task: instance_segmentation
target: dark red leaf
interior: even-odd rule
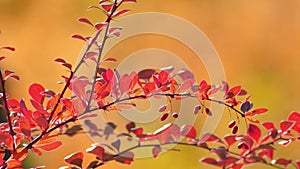
[[[257,144],[261,135],[261,131],[260,130],[256,125],[252,124],[250,124],[247,132],[248,136],[249,136],[255,140],[256,142]]]
[[[252,108],[253,104],[251,102],[247,101],[243,103],[242,102],[240,109],[242,112],[246,113],[247,112]]]
[[[145,69],[139,72],[138,73],[138,78],[141,79],[149,79],[157,72],[153,69]]]
[[[198,105],[194,107],[194,113],[196,116],[199,112],[201,108],[201,107],[202,106]]]
[[[236,121],[234,120],[232,121],[228,124],[229,129],[230,128],[232,128],[236,125]]]
[[[126,127],[126,128],[129,133],[133,131],[131,130],[134,129],[136,125],[135,124],[134,122],[131,122],[127,124]]]
[[[236,134],[238,131],[238,126],[234,126],[232,130],[232,134]]]
[[[4,49],[12,51],[15,51],[15,48],[7,46],[5,47],[0,47],[0,50]]]
[[[0,61],[4,60],[6,57],[2,56],[0,57]]]
[[[88,24],[92,26],[94,26],[91,21],[90,21],[86,18],[79,18],[78,21],[82,23]]]
[[[65,162],[69,164],[78,166],[78,167],[82,168],[82,164],[84,155],[82,152],[76,152],[78,153],[74,153],[64,158]]]
[[[71,36],[72,38],[81,40],[86,41],[87,41],[83,36],[78,34],[75,34]]]
[[[193,127],[195,126],[189,125],[185,124],[187,125],[183,125],[180,129],[181,135],[185,137],[195,139],[197,134],[197,132],[195,128]]]
[[[172,117],[174,118],[178,118],[179,114],[178,116],[178,113],[174,113],[176,112],[172,113]]]
[[[153,147],[152,152],[154,158],[158,157],[158,156],[161,152],[162,148],[161,150],[161,146],[157,145]]]
[[[92,147],[87,149],[86,152],[90,154],[92,154],[96,156],[102,160],[103,160],[103,157],[105,150],[103,147],[95,145],[95,146]]]
[[[169,115],[168,113],[164,113],[161,117],[160,119],[161,121],[165,121]]]
[[[205,111],[208,116],[212,116],[212,113],[210,109],[209,108],[205,108]]]

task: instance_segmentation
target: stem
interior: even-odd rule
[[[72,70],[66,84],[65,85],[61,93],[59,98],[56,103],[52,111],[51,110],[50,116],[48,120],[48,128],[46,130],[50,127],[50,123],[56,110],[57,109],[59,104],[61,101],[61,100],[63,97],[66,91],[70,85],[71,81],[73,77],[74,73],[73,74]]]
[[[184,93],[180,94],[180,93],[175,94],[167,93],[157,93],[150,96],[142,95],[141,95],[125,98],[113,101],[114,102],[109,103],[106,105],[100,108],[88,109],[81,115],[100,109],[106,110],[108,107],[119,103],[127,101],[141,98],[144,99],[154,96],[164,96],[173,98],[178,97],[189,97],[196,98],[198,97],[191,95],[193,94],[188,93]],[[210,99],[206,99],[206,100],[217,103],[221,104],[231,109],[236,112],[243,117],[245,117],[245,115],[243,113],[232,106],[222,101]]]
[[[1,69],[0,70],[0,77],[1,89],[3,96],[2,95],[3,99],[4,109],[7,119],[9,127],[11,138],[12,136],[13,144],[13,153],[16,152],[16,147],[14,137],[15,133],[13,129],[12,123],[10,115],[10,113],[7,102],[6,93],[5,85],[5,81],[3,77]]]
[[[144,144],[146,145],[137,144],[137,145],[124,150],[112,156],[112,158],[108,159],[107,160],[96,165],[95,168],[99,167],[107,163],[107,162],[115,160],[118,157],[123,155],[121,154],[125,154],[125,153],[136,149],[150,147],[160,146],[171,145],[178,145],[191,147],[195,147],[206,150],[210,151],[214,149],[209,147],[203,146],[199,146],[196,144],[191,144],[182,142],[178,142],[176,141],[174,142],[169,142],[161,144]],[[282,167],[276,166],[270,163],[261,163],[264,164],[274,167],[274,168],[283,169]],[[237,156],[239,156],[239,154],[234,152],[228,151],[228,153]],[[224,165],[223,168],[226,168]],[[242,157],[241,159],[243,159]]]
[[[97,63],[95,69],[92,85],[91,92],[90,90],[90,95],[88,100],[87,105],[85,112],[88,111],[89,111],[91,103],[93,97],[93,93],[95,88],[96,81],[98,70],[98,68],[100,64],[100,62],[104,47],[108,38],[108,36],[107,36],[111,20],[114,13],[117,9],[122,3],[124,1],[122,1],[118,4],[117,5],[117,0],[115,0],[110,14],[106,20],[107,25],[106,28],[102,42],[101,47],[99,49],[99,53],[97,59]]]
[[[39,135],[32,141],[27,145],[26,145],[25,149],[29,149],[33,147],[32,146],[40,140],[44,135],[48,134],[57,129],[71,122],[74,122],[78,120],[76,116],[75,116],[71,118],[51,128],[45,132],[43,132]]]
[[[221,104],[229,108],[230,108],[236,112],[242,116],[240,117],[245,117],[245,114],[237,109],[235,108],[234,107],[234,106],[228,104],[222,101],[211,99],[207,98],[209,99],[206,99],[206,100],[217,103]]]

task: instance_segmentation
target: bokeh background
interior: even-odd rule
[[[296,0],[285,1],[277,0],[192,0],[186,1],[162,0],[138,0],[137,4],[125,5],[131,8],[133,13],[154,11],[169,13],[183,18],[191,22],[204,32],[216,47],[223,64],[228,82],[234,85],[240,84],[250,92],[256,107],[268,107],[270,112],[258,119],[277,122],[286,118],[289,112],[300,110],[299,98],[300,90],[300,52],[299,48],[300,42],[300,1]],[[97,4],[97,0],[46,0],[42,1],[36,0],[0,0],[0,46],[12,45],[16,47],[16,53],[8,53],[9,57],[6,61],[1,63],[1,67],[13,69],[22,77],[19,82],[9,81],[9,91],[12,97],[20,98],[28,98],[27,89],[30,83],[37,82],[57,91],[61,88],[56,82],[62,80],[60,75],[68,73],[54,62],[54,58],[62,57],[74,64],[83,46],[82,42],[70,39],[71,33],[80,33],[86,35],[93,33],[92,29],[76,22],[78,17],[88,17],[95,21],[103,21],[103,15],[95,11],[87,12],[86,8],[90,5]],[[198,160],[202,157],[210,154],[206,151],[189,148],[178,147],[182,152],[170,152],[155,159],[139,159],[129,166],[113,163],[103,166],[103,168],[143,168],[147,169],[158,168],[188,169],[203,168],[214,168],[210,166],[200,164]],[[63,165],[63,157],[75,151],[84,150],[92,143],[88,136],[81,135],[78,137],[62,138],[65,145],[62,149],[45,154],[42,158],[36,158],[34,154],[26,163],[30,167],[41,164],[46,164],[47,168],[57,168]],[[293,144],[287,148],[277,147],[278,151],[276,155],[294,159],[299,158],[300,154],[296,150],[300,145]],[[216,133],[221,135],[230,132],[223,129],[230,117],[224,115],[224,122],[219,125]],[[125,53],[136,45],[140,45],[138,37],[122,48]],[[149,38],[145,46],[158,47],[158,42]],[[172,41],[162,48],[172,50]],[[178,56],[189,53],[177,51]],[[263,165],[256,165],[257,168],[269,168]]]

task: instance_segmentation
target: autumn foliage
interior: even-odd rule
[[[224,136],[218,136],[212,133],[205,133],[199,136],[199,130],[191,124],[180,126],[174,123],[170,123],[153,132],[144,132],[143,128],[131,121],[122,127],[128,132],[120,133],[114,141],[107,145],[94,144],[83,152],[75,152],[65,157],[66,166],[61,168],[99,168],[110,161],[126,164],[131,164],[134,160],[135,155],[133,150],[145,147],[151,147],[153,158],[158,157],[166,145],[183,145],[206,150],[217,156],[209,157],[200,157],[200,162],[224,168],[238,169],[251,164],[260,163],[278,168],[285,168],[292,165],[300,169],[300,162],[283,158],[274,158],[275,149],[273,145],[278,144],[284,147],[300,139],[300,112],[291,112],[288,117],[277,124],[255,120],[255,117],[268,112],[266,108],[255,107],[251,100],[251,96],[240,86],[231,87],[225,82],[219,84],[210,84],[204,80],[198,82],[191,71],[183,69],[176,73],[172,67],[157,69],[145,69],[138,72],[128,72],[124,74],[120,74],[117,69],[99,67],[102,62],[117,62],[115,58],[102,58],[102,51],[107,39],[121,36],[121,27],[110,27],[111,21],[129,12],[129,10],[119,8],[125,3],[135,3],[137,0],[101,0],[98,5],[88,7],[92,9],[99,10],[108,17],[104,22],[92,23],[88,18],[79,18],[78,21],[95,29],[96,33],[92,36],[85,36],[75,33],[72,38],[83,41],[87,46],[85,51],[79,63],[75,66],[61,58],[54,59],[69,72],[69,75],[63,75],[64,86],[60,92],[53,91],[37,83],[33,83],[29,86],[28,91],[31,98],[27,100],[22,99],[18,100],[10,97],[5,88],[6,81],[12,79],[16,80],[20,79],[14,71],[1,68],[0,79],[1,90],[0,97],[2,101],[1,108],[6,117],[6,122],[1,123],[0,140],[1,144],[0,151],[0,168],[22,168],[22,161],[27,157],[29,150],[41,156],[43,151],[53,151],[63,146],[57,138],[64,134],[70,136],[76,135],[83,130],[78,121],[82,119],[94,134],[100,134],[108,137],[117,126],[112,122],[108,122],[101,133],[89,119],[96,117],[91,112],[98,110],[109,112],[116,110],[130,109],[136,106],[134,100],[140,100],[168,98],[169,102],[191,98],[197,100],[198,104],[194,106],[193,115],[212,116],[214,113],[206,103],[215,103],[225,106],[231,112],[236,113],[236,118],[228,123],[228,127],[232,132]],[[170,118],[177,119],[182,113],[172,111],[170,104],[163,104],[157,111],[161,113],[160,120],[165,121]],[[87,77],[77,75],[78,70],[89,60],[95,64],[92,81]],[[125,149],[120,146],[124,143],[122,137],[135,141],[136,145]],[[95,160],[83,166],[84,157],[86,153],[94,156]],[[247,126],[247,131],[239,131],[239,124],[244,122]],[[15,51],[14,47],[0,47],[0,52],[5,50],[10,51]],[[215,93],[223,93],[223,98],[219,100],[214,99]],[[67,95],[68,90],[72,92],[71,96]],[[73,121],[75,125],[69,126]],[[5,60],[4,55],[0,60]]]

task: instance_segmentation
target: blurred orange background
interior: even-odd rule
[[[269,0],[245,0],[241,1],[227,0],[192,0],[186,1],[162,0],[138,0],[137,4],[125,5],[134,13],[151,11],[169,13],[183,18],[191,22],[204,32],[212,42],[218,52],[224,66],[227,80],[232,85],[242,85],[251,95],[256,107],[268,107],[270,112],[258,119],[278,122],[282,119],[286,119],[289,112],[300,110],[299,98],[300,90],[300,52],[299,48],[300,42],[300,1],[294,0],[289,1]],[[1,67],[14,70],[22,77],[19,82],[9,81],[9,91],[14,98],[28,98],[27,89],[30,83],[38,82],[49,88],[59,91],[60,87],[56,82],[62,80],[59,75],[68,73],[52,61],[58,57],[62,57],[74,64],[83,46],[82,42],[70,39],[70,34],[79,33],[86,35],[94,33],[92,29],[77,22],[78,17],[87,17],[96,22],[102,21],[104,18],[102,14],[95,11],[87,12],[86,8],[97,3],[97,0],[46,0],[42,1],[34,0],[21,1],[17,0],[0,0],[0,46],[10,45],[16,47],[16,52],[5,54],[10,57],[1,63]],[[206,151],[189,148],[178,147],[182,152],[169,152],[156,159],[139,159],[129,166],[113,163],[107,164],[102,168],[142,168],[146,169],[159,168],[187,169],[204,168],[213,168],[212,166],[202,165],[197,161],[202,157],[210,154]],[[47,168],[57,168],[63,165],[63,157],[75,151],[83,151],[93,142],[86,136],[63,138],[65,146],[60,150],[45,154],[42,158],[37,158],[33,155],[31,160],[26,162],[31,167],[41,164],[46,164]],[[299,158],[299,152],[293,150],[300,147],[293,144],[287,148],[278,148],[277,156],[281,156],[293,159]],[[230,118],[226,116],[223,123],[219,125],[216,133],[221,135],[230,131],[224,131],[223,127]],[[263,165],[257,165],[257,168],[269,168]],[[129,43],[128,48],[137,44]]]

